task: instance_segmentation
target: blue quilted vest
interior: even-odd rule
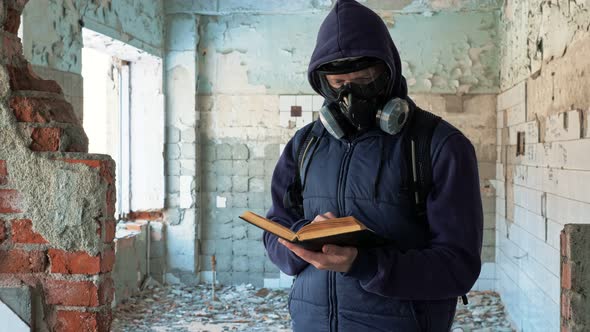
[[[379,130],[373,130],[351,141],[338,140],[326,133],[322,137],[309,164],[303,194],[305,218],[312,221],[316,215],[332,212],[339,216],[354,216],[376,232],[392,240],[401,251],[426,247],[429,239],[427,224],[424,220],[417,220],[412,195],[406,188],[404,177],[405,158],[401,150],[401,135],[391,136]],[[337,272],[319,270],[310,265],[296,277],[289,298],[289,307],[294,331],[301,332],[337,331],[341,332],[376,331],[448,331],[454,315],[457,298],[435,301],[408,301],[383,296],[365,291],[357,280]],[[435,130],[431,146],[431,152],[450,135],[457,134],[458,130],[442,120]],[[295,137],[295,141],[301,141],[301,137]]]

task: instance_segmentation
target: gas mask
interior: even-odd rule
[[[328,132],[338,139],[358,133],[376,127],[389,134],[393,135],[401,131],[408,117],[409,107],[405,100],[398,98],[387,100],[386,93],[390,78],[390,74],[384,63],[379,60],[363,58],[344,65],[338,64],[325,70],[318,70],[322,92],[326,98],[327,102],[320,111],[320,119]]]

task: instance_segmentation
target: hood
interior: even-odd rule
[[[317,93],[321,94],[320,83],[315,71],[320,65],[339,59],[363,56],[379,58],[387,64],[392,75],[388,88],[389,97],[407,98],[407,88],[406,81],[402,74],[400,56],[388,30],[384,22],[375,12],[353,0],[338,0],[322,24],[317,37],[316,44],[308,69],[308,79],[312,87]]]

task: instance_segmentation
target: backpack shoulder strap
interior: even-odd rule
[[[296,157],[297,167],[294,181],[289,185],[285,194],[283,197],[283,205],[290,210],[296,215],[300,217],[304,216],[303,205],[303,198],[302,196],[307,168],[319,139],[323,133],[323,127],[318,119],[313,125],[306,126],[302,134],[303,135],[296,150]]]
[[[296,176],[300,176],[301,162],[302,160],[306,150],[312,138],[310,134],[313,129],[315,125],[316,124],[312,125],[311,125],[304,129],[303,135],[300,143],[297,149],[297,167],[298,171],[296,175]]]
[[[418,217],[424,217],[426,213],[426,203],[427,197],[432,187],[432,174],[431,153],[430,155],[432,137],[435,129],[441,121],[440,117],[416,107],[415,106],[409,122],[407,130],[404,136],[404,146],[407,163],[407,182],[410,186],[414,195],[416,210]]]
[[[298,160],[299,177],[302,189],[305,187],[305,183],[307,171],[311,160],[318,144],[317,144],[323,135],[324,131],[324,127],[318,119],[313,126],[310,126],[311,130],[308,129],[304,138],[303,143],[299,148],[298,155]]]

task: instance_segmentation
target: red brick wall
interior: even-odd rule
[[[566,225],[561,234],[561,254],[562,258],[561,277],[561,332],[581,332],[590,330],[590,225]]]
[[[22,55],[22,44],[16,35],[20,22],[20,16],[27,0],[0,0],[0,64],[8,74],[9,92],[7,100],[1,100],[13,113],[21,134],[28,138],[27,144],[30,150],[41,152],[78,152],[75,159],[65,159],[56,154],[50,158],[56,163],[70,163],[83,164],[98,174],[108,189],[105,195],[91,198],[104,203],[105,214],[96,219],[98,233],[84,235],[98,237],[102,240],[99,253],[93,255],[83,251],[63,251],[57,244],[51,243],[34,229],[35,220],[30,217],[15,184],[16,179],[11,176],[11,165],[4,160],[0,160],[0,288],[27,285],[36,289],[43,296],[44,310],[43,322],[32,322],[38,326],[45,325],[56,331],[109,331],[112,318],[110,306],[115,291],[110,272],[113,268],[115,257],[113,243],[115,232],[115,221],[113,217],[115,209],[114,163],[107,157],[86,154],[88,145],[87,137],[70,104],[65,101],[61,87],[55,82],[40,79],[33,71]],[[69,192],[57,192],[53,194],[67,196]]]
[[[115,221],[112,217],[114,210],[114,180],[112,176],[113,165],[110,161],[92,160],[65,160],[55,162],[82,163],[94,168],[110,188],[103,199],[109,216],[98,220],[98,235],[102,240],[103,244],[101,252],[95,256],[83,251],[65,251],[55,247],[33,229],[33,223],[31,219],[14,218],[10,216],[26,214],[26,206],[22,206],[17,191],[11,189],[10,169],[6,170],[5,182],[0,187],[0,284],[19,285],[23,284],[40,289],[50,310],[46,324],[53,326],[59,331],[109,331],[111,313],[110,304],[113,299],[114,289],[111,273],[115,260],[113,241],[115,230]]]

